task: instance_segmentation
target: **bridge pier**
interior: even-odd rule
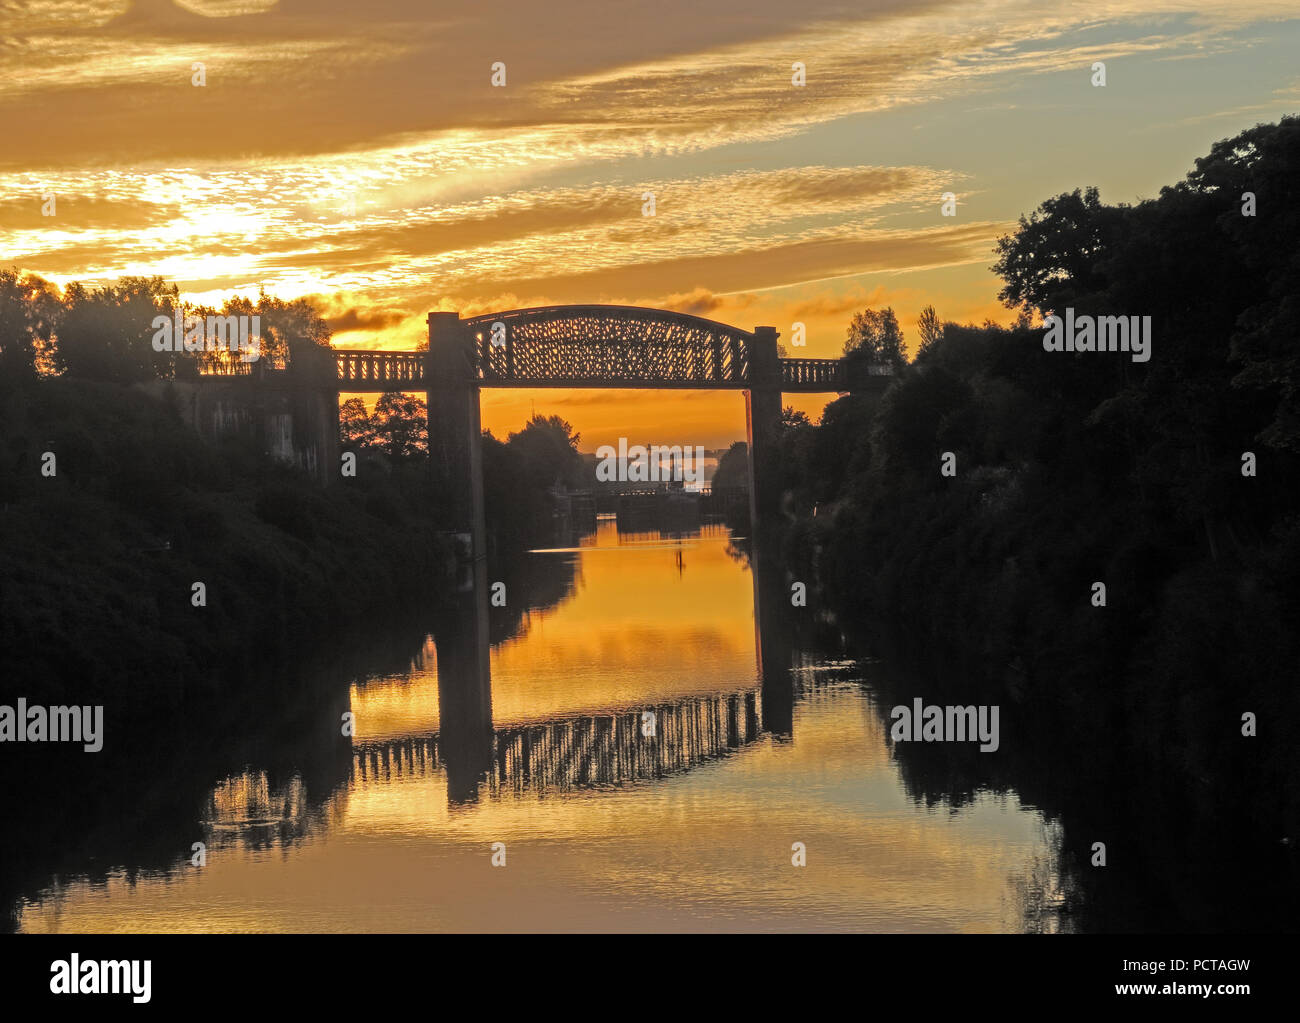
[[[439,748],[447,778],[449,802],[457,804],[477,802],[481,784],[492,767],[493,731],[490,662],[490,646],[486,559],[478,559],[471,567],[472,586],[452,597],[452,606],[441,614],[434,628],[437,663],[439,712]]]
[[[429,456],[435,482],[446,503],[447,529],[457,535],[463,559],[475,563],[486,557],[486,536],[481,448],[480,396],[473,337],[456,312],[428,313],[429,343],[426,366]]]
[[[305,339],[295,339],[295,354],[286,369],[267,369],[261,361],[239,366],[239,372],[204,375],[192,359],[178,359],[175,380],[158,379],[134,384],[137,389],[174,405],[185,423],[206,438],[215,439],[238,434],[255,439],[274,459],[306,471],[319,484],[326,487],[339,479],[340,454],[339,433],[339,380],[334,352],[317,347]]]
[[[312,473],[320,484],[329,485],[339,478],[340,452],[339,420],[340,408],[335,360],[331,351],[308,345],[305,341],[300,342],[298,355],[291,365],[291,378],[297,381],[293,415],[295,451],[303,449],[317,452]]]
[[[761,556],[759,548],[763,540],[773,541],[770,534],[780,512],[781,501],[779,451],[780,423],[782,408],[782,382],[776,330],[771,327],[756,327],[749,355],[750,387],[745,392],[747,441],[750,488],[751,532],[754,544],[753,557]]]
[[[790,645],[788,637],[788,597],[780,555],[782,503],[780,452],[780,426],[782,410],[782,373],[775,328],[756,327],[750,351],[749,365],[751,386],[745,393],[751,517],[750,567],[754,591],[756,657],[762,682],[764,727],[775,735],[790,735],[792,723],[793,690],[790,669]]]

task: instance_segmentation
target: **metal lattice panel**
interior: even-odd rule
[[[595,305],[550,307],[510,311],[466,320],[478,357],[478,373],[483,386],[571,386],[741,388],[749,386],[751,332],[686,314],[632,307]]]

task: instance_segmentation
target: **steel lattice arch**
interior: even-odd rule
[[[484,386],[527,386],[688,387],[740,388],[749,385],[753,333],[688,314],[629,307],[592,305],[524,309],[466,320],[466,326],[474,338],[481,380]]]

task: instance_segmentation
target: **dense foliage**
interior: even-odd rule
[[[1023,314],[1016,328],[944,326],[880,400],[849,396],[830,405],[820,426],[786,431],[787,457],[798,520],[789,533],[792,556],[816,559],[828,597],[850,630],[893,648],[905,662],[929,665],[934,683],[968,699],[997,703],[1033,732],[1006,745],[1012,759],[1029,746],[1075,767],[1107,757],[1122,763],[1128,798],[1187,799],[1206,830],[1245,813],[1275,850],[1299,840],[1296,665],[1300,660],[1300,492],[1300,418],[1296,406],[1300,316],[1300,120],[1287,119],[1215,145],[1186,180],[1137,205],[1107,206],[1093,188],[1049,199],[997,245],[1004,300]],[[1144,365],[1121,353],[1043,351],[1043,330],[1029,321],[1071,307],[1079,314],[1152,316],[1153,355]],[[1245,712],[1257,715],[1259,738],[1242,738]],[[1092,586],[1106,583],[1106,607],[1094,606]],[[944,452],[955,455],[955,476],[940,473]]]
[[[322,490],[306,476],[273,461],[246,440],[207,444],[183,424],[173,407],[117,383],[54,378],[0,391],[0,675],[22,681],[26,696],[66,696],[81,703],[114,688],[130,699],[178,698],[191,686],[220,682],[218,677],[271,661],[278,651],[310,643],[396,599],[415,599],[446,577],[449,559],[429,520],[426,474],[368,473],[351,485]],[[192,585],[200,580],[206,588],[206,607],[192,605]],[[53,475],[44,475],[46,451],[54,453]]]

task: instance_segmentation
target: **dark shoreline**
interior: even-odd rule
[[[293,668],[282,658],[246,676],[238,687],[192,692],[182,704],[155,707],[151,714],[117,714],[105,724],[104,750],[92,754],[61,744],[0,744],[0,760],[11,759],[9,775],[23,780],[0,791],[0,814],[7,822],[0,839],[0,929],[15,930],[18,899],[30,897],[64,877],[102,883],[110,870],[125,869],[128,875],[164,872],[189,859],[191,844],[204,838],[202,831],[166,826],[171,822],[200,820],[214,783],[253,766],[267,773],[273,785],[300,775],[313,807],[321,805],[346,778],[351,761],[351,740],[342,735],[341,724],[353,679],[379,671],[408,669],[439,611],[434,605],[357,621],[352,629],[320,647],[300,649]]]
[[[993,670],[981,659],[878,623],[850,630],[848,650],[860,657],[870,654],[886,733],[890,728],[889,707],[921,697],[932,704],[999,705],[1001,741],[998,753],[981,754],[974,743],[890,743],[909,794],[920,804],[961,807],[982,791],[1014,792],[1022,803],[1036,807],[1064,830],[1060,865],[1065,917],[1072,929],[1090,933],[1279,933],[1291,930],[1300,904],[1300,869],[1294,841],[1285,842],[1283,811],[1258,773],[1237,766],[1211,780],[1175,770],[1143,755],[1141,742],[1127,732],[1124,704],[1098,695],[1091,715],[1076,715],[1067,704],[1027,698],[1033,683],[1015,670]],[[1092,866],[1094,841],[1106,842],[1107,867]]]

